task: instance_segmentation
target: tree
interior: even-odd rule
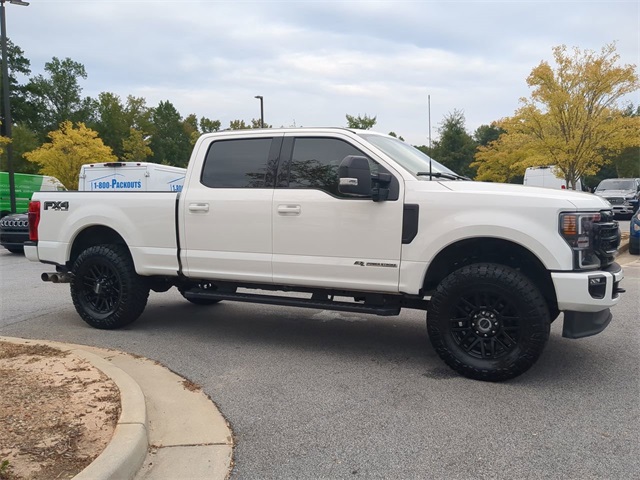
[[[128,136],[130,131],[125,112],[125,108],[119,96],[113,93],[107,92],[103,92],[98,95],[98,99],[94,102],[95,120],[91,126],[98,134],[105,144],[110,147],[118,158],[122,158],[123,154],[123,142]]]
[[[201,117],[199,124],[200,130],[203,134],[206,133],[210,133],[219,131],[221,127],[221,123],[220,120],[212,120],[205,117]]]
[[[273,126],[269,124],[265,123],[263,127],[261,119],[251,119],[251,125],[249,128],[257,129],[264,128],[272,128]]]
[[[24,154],[37,148],[40,144],[37,134],[31,130],[24,124],[15,124],[12,129],[12,137],[11,141],[13,154],[13,166],[14,172],[35,174],[39,172],[39,167],[35,164],[29,162],[24,158]],[[8,171],[6,153],[2,151],[0,166],[1,171]]]
[[[395,132],[391,131],[388,135],[393,136],[391,137],[397,138],[402,141],[404,141],[404,138],[402,136],[398,136]]]
[[[77,189],[80,169],[81,165],[88,163],[107,162],[113,162],[117,160],[109,147],[104,144],[95,131],[88,128],[82,123],[78,123],[75,128],[72,122],[66,121],[60,125],[60,129],[49,133],[48,137],[51,141],[31,152],[25,153],[25,158],[29,161],[40,165],[42,174],[55,176],[69,189]]]
[[[30,65],[30,61],[24,57],[24,53],[22,49],[14,44],[10,39],[7,39],[8,74],[9,88],[11,99],[11,115],[13,123],[19,123],[25,120],[28,114],[27,97],[27,90],[26,86],[19,83],[15,74],[19,74],[25,77],[31,75]],[[4,112],[4,107],[0,114],[0,122],[2,123],[1,132],[2,136],[6,133],[4,127],[5,123]],[[4,99],[4,85],[2,81],[2,69],[0,69],[0,99]]]
[[[161,163],[183,167],[187,165],[191,152],[191,145],[190,138],[185,130],[183,119],[175,107],[168,101],[161,101],[157,107],[153,109],[151,117],[153,124],[153,130],[151,138],[150,147],[153,152],[152,160],[157,163]]]
[[[474,133],[473,138],[476,143],[480,146],[486,146],[493,141],[497,140],[501,134],[506,132],[502,129],[494,122],[490,125],[482,125],[478,127]]]
[[[141,131],[146,134],[150,133],[154,130],[152,119],[152,109],[146,106],[146,100],[141,97],[136,97],[129,95],[124,108],[124,112],[127,126]]]
[[[81,97],[82,89],[79,83],[79,79],[86,79],[87,75],[83,65],[68,58],[61,61],[57,57],[53,57],[52,61],[46,63],[44,69],[48,76],[39,75],[31,79],[27,86],[29,94],[29,101],[32,111],[29,117],[30,127],[35,131],[43,135],[47,132],[57,129],[63,121],[84,122],[90,120],[92,103],[90,99]]]
[[[0,155],[2,155],[4,157],[5,148],[4,148],[7,144],[11,142],[11,139],[8,138],[4,136],[0,136]],[[4,166],[3,169],[4,171]]]
[[[123,154],[122,158],[126,161],[137,162],[142,162],[152,155],[153,153],[150,147],[150,138],[145,136],[143,132],[132,127],[130,130],[129,136],[122,141]]]
[[[470,165],[473,160],[476,147],[476,144],[465,128],[465,120],[464,113],[457,109],[445,116],[439,127],[439,138],[434,142],[430,153],[431,157],[457,173],[473,178],[476,172],[474,168]]]
[[[629,177],[633,178],[640,177],[640,145],[626,147],[626,148],[619,152],[608,152],[607,157],[613,165],[617,177],[622,178]],[[635,117],[636,121],[640,116],[640,105],[634,108],[633,104],[629,104],[621,114],[625,117]]]
[[[246,124],[244,120],[239,120],[238,119],[230,121],[229,129],[234,130],[240,130],[253,128],[251,126]]]
[[[517,169],[523,173],[526,166],[545,165],[555,165],[568,184],[575,189],[577,179],[597,173],[613,154],[621,154],[625,149],[640,146],[640,117],[625,115],[618,103],[623,97],[637,90],[640,86],[634,65],[618,66],[619,56],[616,52],[615,44],[608,44],[599,53],[575,48],[571,54],[564,45],[553,48],[555,69],[544,61],[534,68],[527,79],[527,83],[533,90],[530,98],[521,99],[521,106],[512,117],[503,120],[497,124],[506,132],[476,155],[478,169],[486,172],[498,170],[486,164],[507,161],[507,157],[517,164]]]
[[[371,129],[377,122],[377,116],[369,117],[366,113],[362,116],[353,116],[346,114],[347,125],[349,129],[350,128],[360,129],[367,130]]]

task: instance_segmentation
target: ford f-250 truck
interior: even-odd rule
[[[56,272],[42,274],[43,281],[69,282],[72,300],[79,315],[94,328],[111,329],[129,324],[143,314],[150,289],[163,292],[174,286],[193,304],[208,305],[227,300],[338,310],[383,315],[398,315],[403,307],[426,310],[428,336],[436,352],[450,367],[470,378],[494,381],[509,379],[526,371],[538,359],[549,337],[550,325],[563,311],[563,337],[577,338],[600,333],[612,319],[610,309],[618,302],[623,271],[613,260],[621,237],[608,202],[590,194],[511,185],[474,182],[460,176],[400,140],[373,132],[334,128],[233,131],[202,135],[193,149],[182,193],[117,193],[83,192],[37,193],[29,207],[31,241],[24,247],[28,259],[56,265]]]

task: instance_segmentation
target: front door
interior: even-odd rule
[[[403,211],[401,182],[394,178],[397,187],[395,198],[382,202],[344,196],[338,192],[338,166],[346,155],[360,155],[368,157],[373,171],[381,167],[370,156],[350,142],[347,136],[337,134],[306,136],[299,134],[286,134],[283,146],[278,180],[273,199],[273,281],[277,284],[327,287],[341,289],[375,291],[392,293],[398,291]]]

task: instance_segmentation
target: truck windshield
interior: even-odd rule
[[[359,133],[359,135],[378,148],[415,176],[424,176],[428,177],[431,162],[431,171],[438,179],[447,178],[453,179],[461,177],[454,172],[438,162],[432,159],[421,151],[414,147],[396,138],[373,134]]]
[[[635,190],[634,180],[607,179],[607,180],[602,180],[595,191],[614,190]]]

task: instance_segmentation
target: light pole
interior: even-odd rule
[[[253,97],[260,100],[261,122],[261,128],[264,128],[264,117],[263,100],[263,96],[258,95],[258,96]]]
[[[10,93],[9,88],[8,65],[6,26],[5,0],[0,0],[0,9],[2,64],[3,107],[4,111],[4,126],[5,136],[11,141],[12,136],[12,121],[10,107]],[[7,159],[7,166],[10,196],[10,209],[11,213],[16,213],[16,206],[15,183],[12,156],[12,144],[9,142],[6,147]],[[28,2],[17,0],[7,0],[13,4],[23,6],[29,6]]]

